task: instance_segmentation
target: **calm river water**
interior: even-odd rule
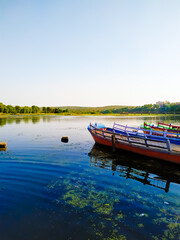
[[[97,122],[104,123],[108,126],[112,126],[114,122],[135,126],[139,126],[143,121],[154,122],[162,121],[180,124],[180,117],[135,117],[96,117],[46,116],[40,117],[14,117],[0,119],[0,142],[7,142],[7,151],[0,151],[0,240],[50,240],[73,239],[84,240],[105,239],[112,240],[173,239],[180,239],[180,166],[124,152],[117,154],[113,154],[109,151],[94,145],[93,139],[87,130],[87,124]],[[61,136],[69,136],[69,143],[61,143]]]

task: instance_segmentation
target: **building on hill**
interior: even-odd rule
[[[156,105],[160,106],[161,107],[165,104],[169,104],[171,102],[167,101],[159,101],[155,103],[157,104]]]

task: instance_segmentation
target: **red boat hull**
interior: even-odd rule
[[[149,149],[145,147],[141,147],[135,146],[121,142],[115,142],[115,148],[117,149],[121,149],[123,150],[133,152],[142,155],[167,161],[172,162],[178,164],[180,164],[180,155],[174,154],[171,152]],[[91,134],[95,142],[102,145],[112,147],[112,141],[108,140],[110,139],[105,139],[102,137],[98,136],[91,132]]]

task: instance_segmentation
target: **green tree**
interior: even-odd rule
[[[62,113],[63,111],[59,108],[55,108],[55,111],[53,112],[58,113]]]
[[[5,114],[9,113],[9,109],[5,106],[3,112],[3,113],[7,113]]]
[[[4,112],[4,108],[6,106],[2,103],[0,103],[0,112],[3,113]]]
[[[47,107],[47,113],[54,113],[55,112],[55,108],[51,107]]]
[[[21,113],[25,114],[30,113],[32,112],[32,108],[27,106],[25,106],[21,108]]]
[[[13,113],[17,113],[16,112],[15,108],[11,105],[7,105],[6,107],[8,108],[8,113],[15,114]]]
[[[17,105],[15,106],[16,112],[16,113],[20,113],[21,111],[21,107]]]
[[[43,107],[42,109],[43,113],[47,113],[47,107]]]
[[[32,108],[32,113],[36,113],[40,112],[40,108],[37,106],[34,105],[30,108]]]

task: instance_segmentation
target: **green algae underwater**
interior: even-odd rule
[[[180,167],[159,161],[130,154],[125,152],[113,153],[107,149],[95,145],[86,128],[91,121],[103,122],[111,126],[114,121],[124,124],[125,122],[129,125],[139,125],[144,121],[143,117],[136,118],[132,117],[127,118],[101,117],[72,117],[48,116],[33,120],[29,119],[25,121],[9,120],[1,127],[1,140],[7,142],[7,150],[0,153],[0,217],[1,239],[5,240],[16,239],[101,239],[115,240],[172,239],[180,239]],[[69,136],[69,142],[65,144],[60,141],[62,136]],[[171,121],[178,122],[178,118]],[[156,118],[154,122],[160,120]]]

